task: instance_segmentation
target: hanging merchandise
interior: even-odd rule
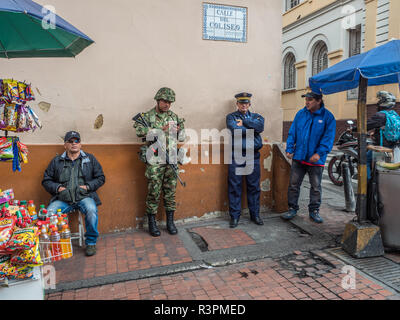
[[[26,104],[29,101],[35,100],[31,85],[24,82],[20,82],[13,79],[0,79],[0,130],[5,131],[5,137],[0,137],[0,161],[7,161],[12,162],[12,167],[13,171],[21,171],[21,163],[27,164],[28,160],[28,148],[24,144],[20,142],[18,137],[8,137],[8,132],[25,132],[30,131],[34,132],[38,128],[42,129],[42,124],[37,115],[31,107]]]

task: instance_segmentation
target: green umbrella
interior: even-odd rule
[[[0,57],[5,58],[49,57],[74,57],[87,47],[94,42],[94,41],[60,17],[54,14],[31,0],[0,0]]]

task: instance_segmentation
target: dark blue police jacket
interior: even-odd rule
[[[259,114],[248,111],[245,115],[238,111],[226,115],[226,123],[227,127],[231,132],[234,138],[234,130],[242,130],[242,137],[241,141],[237,142],[242,144],[242,152],[246,154],[246,131],[250,129],[254,129],[254,141],[249,141],[249,147],[254,147],[254,152],[256,152],[262,148],[262,139],[260,133],[264,131],[264,118]],[[236,120],[243,120],[243,126],[238,126]],[[235,141],[232,142],[232,148],[234,147]]]

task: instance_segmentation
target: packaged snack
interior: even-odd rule
[[[3,137],[1,138],[0,139],[0,161],[11,161],[13,158],[14,157],[12,147],[12,138],[7,138]]]
[[[32,85],[26,85],[25,92],[25,97],[26,101],[36,100],[35,99],[34,94],[32,89],[31,86]]]
[[[16,223],[16,219],[15,216],[13,216],[9,218],[0,218],[0,251],[4,251],[6,249],[8,242],[10,239],[13,233],[14,227]]]
[[[5,190],[0,193],[0,204],[7,202],[13,199],[14,199],[14,194],[13,189],[8,189],[10,190]]]
[[[1,101],[0,102],[0,129],[4,128],[6,127],[5,120],[5,103]]]
[[[26,110],[24,106],[22,105],[18,105],[17,107],[18,113],[17,128],[17,132],[27,131],[30,129],[26,127]]]
[[[16,279],[25,279],[33,277],[33,267],[26,265],[23,266],[13,265],[10,260],[5,260],[4,262],[0,262],[0,278],[5,277],[6,277],[11,280]]]
[[[26,99],[25,90],[26,92],[26,87],[27,85],[23,83],[19,82],[18,83],[18,89],[19,99],[23,101],[27,100]]]
[[[28,163],[28,150],[27,146],[19,141],[16,143],[18,144],[19,154],[21,161],[22,162],[25,164]]]
[[[9,79],[5,79],[7,80],[3,80],[3,84],[4,96],[8,96],[7,97],[10,102],[18,102],[19,100],[18,85],[18,81]]]
[[[8,242],[7,247],[7,251],[23,250],[27,250],[31,248],[35,245],[38,240],[39,231],[37,227],[30,227],[28,228],[16,228],[16,229]]]
[[[10,260],[12,264],[34,266],[39,266],[43,264],[40,254],[39,249],[39,241],[36,241],[36,245],[32,248],[27,250],[22,251],[18,251],[13,254],[12,253],[11,260]]]
[[[31,114],[37,126],[41,129],[42,127],[42,125],[38,117],[31,107],[30,106],[26,106],[26,107]]]
[[[12,131],[16,131],[17,122],[17,118],[18,114],[17,111],[16,104],[6,104],[5,109],[5,122],[6,126],[4,130]]]
[[[32,115],[25,106],[25,110],[27,111],[26,116],[26,125],[25,127],[29,128],[29,130],[35,131],[37,127],[37,126]]]

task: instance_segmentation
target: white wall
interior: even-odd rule
[[[280,108],[281,72],[281,0],[231,0],[218,3],[248,7],[248,43],[202,40],[202,0],[117,0],[112,2],[103,0],[40,0],[39,3],[54,6],[58,14],[93,39],[96,42],[75,58],[19,59],[1,60],[1,78],[12,78],[32,82],[37,99],[32,105],[43,122],[43,130],[21,134],[23,143],[62,143],[61,137],[68,130],[80,130],[84,143],[127,143],[138,142],[130,119],[139,111],[146,111],[155,105],[153,98],[157,90],[164,85],[174,89],[178,99],[171,109],[186,119],[186,127],[198,130],[205,128],[224,129],[226,114],[235,110],[234,94],[244,91],[253,93],[253,110],[262,114],[267,119],[263,137],[273,141],[280,141],[282,129],[282,112]],[[104,124],[101,129],[95,130],[92,125],[99,114],[104,115]],[[51,103],[49,112],[42,111],[37,105],[42,101]]]

